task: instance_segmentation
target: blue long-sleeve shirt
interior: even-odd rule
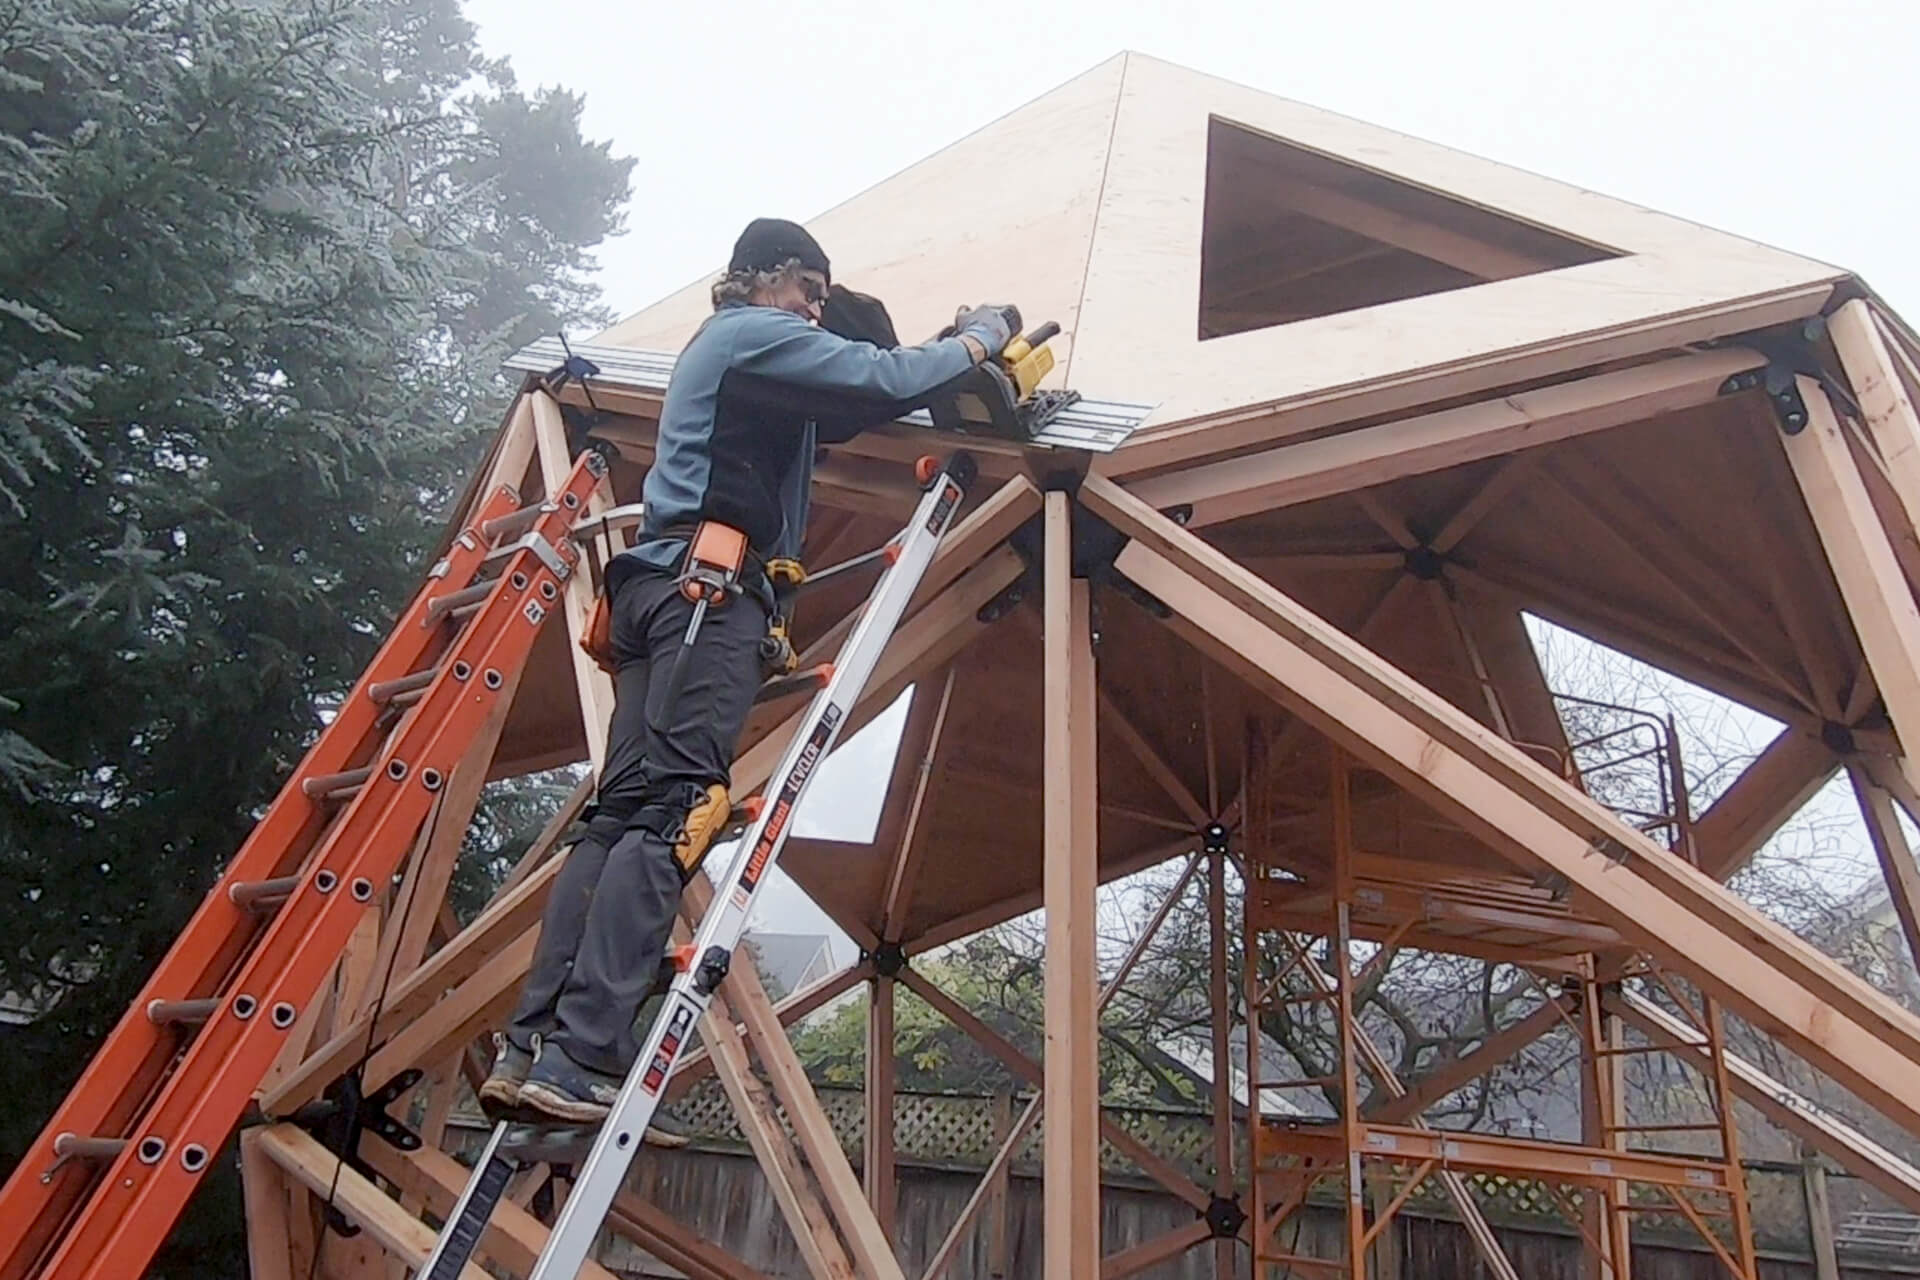
[[[619,559],[675,573],[681,564],[688,527],[709,518],[745,531],[754,553],[763,559],[799,558],[807,524],[813,461],[819,445],[839,443],[923,404],[927,393],[967,371],[973,362],[969,350],[955,337],[913,347],[885,348],[840,337],[779,308],[729,303],[708,319],[680,354],[665,396],[653,463],[644,482],[645,519],[639,542],[616,560],[608,585],[617,585]]]

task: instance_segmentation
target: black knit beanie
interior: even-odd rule
[[[783,219],[759,218],[749,223],[736,242],[729,265],[731,272],[773,269],[791,259],[797,259],[802,267],[819,271],[831,280],[829,260],[815,239],[800,225]]]

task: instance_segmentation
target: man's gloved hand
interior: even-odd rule
[[[1010,341],[1020,321],[1017,309],[1004,305],[985,305],[972,308],[962,308],[956,314],[954,326],[957,336],[964,338],[970,337],[979,342],[985,350],[986,358],[990,359],[999,354]]]

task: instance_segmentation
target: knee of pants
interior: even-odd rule
[[[634,815],[629,827],[646,831],[671,847],[675,863],[683,883],[690,881],[703,862],[715,837],[724,829],[731,812],[730,798],[726,788],[719,784],[680,783],[674,786],[671,799],[644,806]]]

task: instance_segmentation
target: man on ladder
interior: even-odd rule
[[[494,1115],[524,1114],[550,1122],[596,1125],[606,1117],[641,1046],[635,1022],[656,982],[681,894],[730,814],[729,779],[735,747],[759,685],[776,579],[797,580],[815,451],[894,417],[896,409],[1000,353],[1012,337],[1004,307],[979,307],[957,314],[951,336],[910,348],[843,337],[820,326],[824,308],[875,304],[832,286],[828,259],[809,232],[789,221],[759,218],[739,236],[726,274],[713,288],[714,311],[681,354],[665,396],[640,537],[607,567],[605,662],[615,674],[616,697],[605,764],[589,819],[551,891],[535,956],[480,1097]]]

